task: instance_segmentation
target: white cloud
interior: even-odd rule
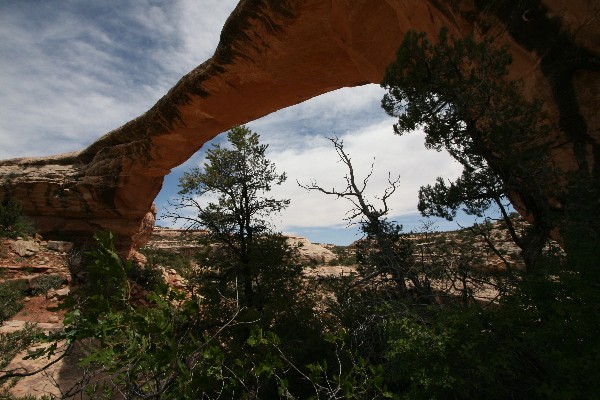
[[[13,2],[0,4],[0,155],[0,159],[24,156],[46,155],[81,149],[111,130],[142,114],[170,89],[184,74],[211,56],[217,44],[222,26],[237,1],[202,1],[181,0],[152,6],[144,2],[61,2],[43,3]]]
[[[269,147],[267,157],[275,163],[278,172],[287,172],[288,180],[280,186],[274,186],[270,194],[277,199],[291,199],[291,205],[280,215],[274,215],[273,220],[277,229],[289,233],[299,232],[320,237],[328,237],[327,241],[339,243],[351,241],[358,238],[341,231],[327,236],[326,232],[346,227],[345,214],[353,207],[349,201],[315,191],[308,191],[298,186],[297,181],[308,185],[313,178],[322,188],[343,190],[345,186],[344,177],[347,173],[347,168],[338,158],[332,143],[322,135],[303,136],[304,142],[299,144],[287,135],[278,135],[279,140],[295,144],[286,149]],[[389,216],[402,222],[402,216],[410,215],[411,221],[415,219],[418,190],[420,186],[431,183],[439,176],[452,180],[460,174],[462,168],[446,154],[424,149],[424,133],[416,132],[400,137],[393,134],[391,121],[385,120],[359,130],[346,132],[338,137],[343,140],[345,152],[350,156],[359,181],[365,178],[373,164],[374,168],[365,193],[375,207],[382,205],[375,197],[380,196],[388,186],[388,172],[394,180],[400,174],[400,184],[395,194],[389,199],[388,204],[391,209]],[[174,193],[174,182],[181,173],[192,166],[201,164],[204,159],[204,152],[199,152],[188,167],[179,169],[167,179],[169,187],[164,193]],[[303,120],[303,115],[290,113],[289,118],[277,117],[287,122],[291,130],[299,124],[293,117]],[[167,204],[165,200],[159,202],[162,212]],[[262,135],[262,143],[272,143]],[[170,220],[164,220],[161,224],[169,224]],[[170,196],[171,202],[176,197]]]
[[[360,129],[379,121],[385,120],[393,121],[386,117],[379,105],[384,92],[378,85],[367,85],[359,87],[339,89],[316,97],[299,104],[278,111],[248,124],[254,130],[260,133],[274,151],[306,146],[307,136],[326,136],[339,135]]]
[[[423,134],[418,132],[402,137],[394,136],[389,122],[382,122],[356,132],[348,133],[339,137],[344,141],[344,150],[350,155],[359,183],[365,178],[374,164],[373,174],[368,183],[365,193],[373,205],[378,206],[382,204],[374,197],[381,196],[388,185],[388,173],[392,174],[392,179],[400,175],[400,185],[388,203],[391,209],[390,216],[416,213],[418,187],[433,181],[438,175],[450,179],[459,175],[461,169],[459,165],[453,162],[447,154],[426,150],[423,145]],[[314,191],[308,192],[297,185],[296,180],[303,184],[309,184],[312,178],[322,187],[328,190],[334,188],[342,191],[345,187],[344,177],[348,172],[346,166],[339,161],[332,144],[324,138],[317,138],[311,143],[307,143],[304,148],[270,153],[269,157],[273,160],[279,169],[288,173],[289,179],[285,184],[273,190],[275,196],[291,198],[293,203],[283,214],[281,229],[292,230],[296,228],[337,226],[344,225],[345,214],[353,206],[348,201]]]
[[[174,8],[177,12],[175,16],[182,44],[179,54],[181,60],[175,60],[180,69],[183,67],[182,73],[187,73],[191,68],[198,65],[213,55],[219,40],[222,28],[226,20],[237,5],[238,0],[204,0],[200,2],[196,0],[179,0]],[[186,68],[181,64],[186,64],[191,67]],[[183,59],[184,63],[179,62]]]

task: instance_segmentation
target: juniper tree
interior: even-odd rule
[[[244,126],[237,126],[226,133],[230,148],[215,144],[207,152],[203,168],[197,167],[183,174],[179,181],[181,199],[177,208],[192,206],[196,215],[186,216],[176,212],[168,215],[176,220],[181,219],[187,221],[187,228],[205,228],[212,242],[225,246],[229,254],[233,255],[235,262],[228,261],[226,266],[221,265],[217,272],[223,280],[239,279],[243,286],[245,305],[252,306],[254,302],[254,282],[257,272],[253,268],[251,257],[257,238],[270,231],[269,217],[274,213],[279,212],[288,206],[289,199],[275,199],[267,195],[273,186],[282,184],[286,179],[286,173],[277,173],[274,163],[265,157],[268,145],[259,143],[259,135]],[[203,199],[208,196],[210,200],[204,206]]]
[[[437,216],[452,220],[461,206],[467,214],[481,216],[493,203],[499,207],[513,239],[522,248],[525,263],[531,267],[538,258],[551,228],[547,198],[540,188],[539,182],[550,177],[543,155],[544,149],[537,142],[546,135],[548,129],[539,102],[527,100],[521,95],[521,84],[507,79],[507,68],[512,59],[506,48],[495,49],[490,38],[477,43],[471,36],[450,40],[445,29],[440,32],[437,43],[431,44],[424,33],[409,31],[405,34],[395,60],[387,69],[381,86],[388,91],[381,103],[386,113],[398,119],[393,129],[399,136],[418,129],[425,131],[425,147],[439,151],[444,149],[463,166],[463,174],[452,183],[440,178],[433,184],[422,187],[419,192],[419,210],[425,216]],[[503,202],[507,196],[524,206],[531,215],[535,225],[526,237],[520,237],[512,226]]]

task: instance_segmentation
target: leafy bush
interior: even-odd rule
[[[132,262],[122,260],[117,253],[115,247],[116,236],[111,232],[99,232],[94,237],[97,245],[96,249],[87,253],[85,257],[89,257],[89,261],[85,269],[87,273],[87,281],[85,285],[86,302],[85,307],[89,307],[87,311],[93,315],[102,315],[103,312],[125,307],[129,296],[129,289],[127,281],[127,273],[132,269]]]
[[[31,221],[22,215],[22,210],[20,205],[16,200],[9,198],[0,205],[0,237],[4,237],[15,238],[19,236],[31,236],[35,232],[33,224]]]
[[[474,399],[478,398],[499,399],[557,399],[596,398],[600,397],[600,384],[595,377],[597,373],[594,365],[600,354],[600,341],[597,336],[598,319],[592,316],[598,312],[599,296],[589,283],[583,282],[578,275],[565,271],[552,271],[551,266],[544,264],[552,273],[535,275],[523,274],[521,283],[515,292],[504,297],[498,307],[429,307],[425,309],[412,308],[409,313],[389,318],[385,325],[388,342],[386,350],[386,383],[410,399]]]
[[[14,332],[6,333],[0,333],[0,370],[4,369],[18,353],[28,348],[35,343],[40,332],[40,331],[33,323],[27,323],[23,329]],[[0,386],[4,383],[0,379]],[[2,399],[1,394],[0,399]]]
[[[17,283],[13,282],[0,282],[0,323],[11,318],[13,316],[21,309],[23,305],[22,300],[25,296],[23,291],[25,288]]]
[[[245,265],[250,271],[253,278],[251,282],[254,299],[252,308],[262,313],[270,309],[277,308],[285,309],[285,304],[293,303],[301,289],[302,266],[297,249],[287,244],[285,237],[279,234],[270,234],[255,238],[248,253],[248,260]],[[243,290],[242,282],[246,283],[240,272],[241,267],[236,255],[227,245],[209,243],[210,238],[205,238],[206,242],[197,256],[199,267],[193,276],[190,276],[190,281],[197,285],[197,289],[208,304],[214,304],[214,309],[233,303]]]
[[[140,252],[146,257],[147,261],[146,267],[153,268],[159,266],[165,268],[173,268],[179,274],[182,276],[186,276],[189,272],[190,264],[194,257],[184,254],[163,249],[146,247],[141,249]]]
[[[90,279],[84,301],[65,318],[66,329],[52,339],[78,340],[93,337],[99,345],[81,361],[86,366],[101,366],[127,398],[155,397],[165,399],[194,398],[320,398],[477,399],[541,399],[600,398],[600,384],[595,378],[600,349],[597,313],[600,300],[596,285],[569,268],[563,259],[549,259],[538,274],[522,272],[517,287],[504,295],[500,302],[484,308],[472,302],[440,305],[418,303],[402,295],[392,283],[367,290],[349,289],[350,281],[329,282],[330,296],[316,300],[308,282],[302,279],[294,253],[277,234],[255,244],[252,255],[257,300],[252,307],[241,304],[235,279],[218,280],[231,261],[219,246],[199,259],[212,267],[191,281],[190,292],[183,293],[160,286],[149,293],[150,306],[144,307],[129,303],[127,277],[133,266],[117,257],[111,233],[97,236],[98,249],[89,253]],[[115,387],[95,388],[110,393]]]
[[[43,275],[38,277],[34,282],[32,290],[32,295],[46,294],[49,290],[54,289],[59,289],[65,283],[65,279],[58,275],[54,274],[47,275]]]
[[[161,270],[150,263],[143,267],[135,264],[127,271],[127,277],[132,281],[148,289],[153,290],[160,286],[165,284]]]
[[[20,396],[16,396],[10,393],[9,389],[0,389],[0,400],[51,400],[50,397],[46,396],[38,397],[32,395]]]
[[[2,389],[0,392],[0,400],[51,400],[50,397],[46,396],[38,397],[30,395],[26,396],[16,396],[11,393],[8,389]]]
[[[338,265],[349,266],[356,265],[357,263],[356,255],[354,250],[347,246],[334,246],[331,250],[336,256],[336,258],[330,261],[329,265],[337,266]]]
[[[258,283],[256,292],[259,307],[245,307],[238,302],[234,285],[221,292],[200,286],[218,284],[202,280],[186,294],[162,286],[149,293],[150,306],[144,307],[128,302],[127,273],[132,267],[119,259],[114,250],[114,235],[103,234],[96,237],[98,249],[90,253],[89,282],[83,293],[90,295],[65,316],[65,331],[49,335],[48,341],[67,340],[71,342],[92,337],[99,342],[96,348],[80,362],[86,366],[99,366],[113,377],[114,382],[128,398],[155,397],[167,399],[192,398],[272,398],[285,397],[308,398],[321,393],[331,376],[335,376],[336,384],[356,381],[368,367],[353,369],[343,351],[343,365],[338,362],[339,343],[326,340],[324,332],[332,331],[315,312],[310,294],[304,292],[293,249],[284,246],[285,240],[279,236],[266,238],[254,247]],[[55,353],[55,344],[36,352],[36,357]],[[306,365],[318,365],[314,383],[310,381],[311,368]],[[110,393],[115,387],[88,388]]]

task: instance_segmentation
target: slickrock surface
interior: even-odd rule
[[[288,236],[287,243],[293,246],[297,246],[302,258],[303,262],[315,265],[320,264],[327,264],[336,258],[336,255],[328,248],[320,244],[310,242],[307,238],[295,236]]]

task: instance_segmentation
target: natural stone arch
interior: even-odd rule
[[[543,97],[554,124],[553,136],[545,139],[552,144],[551,158],[563,173],[585,170],[597,178],[599,167],[595,160],[599,155],[600,121],[596,109],[600,95],[600,78],[598,58],[600,51],[600,28],[595,20],[599,13],[600,5],[586,0],[563,2],[552,0],[522,2],[514,0],[494,2],[475,1],[411,0],[242,0],[225,24],[218,47],[212,57],[185,76],[148,112],[104,136],[83,151],[42,158],[25,158],[0,161],[0,200],[9,194],[16,197],[44,234],[87,235],[94,231],[111,229],[119,234],[124,252],[145,241],[154,221],[151,204],[161,188],[164,176],[191,156],[208,140],[235,125],[244,123],[334,89],[379,82],[388,63],[392,60],[406,30],[413,28],[435,37],[442,26],[447,26],[454,35],[471,33],[496,36],[499,44],[508,44],[513,55],[512,77],[525,79],[527,93]]]

